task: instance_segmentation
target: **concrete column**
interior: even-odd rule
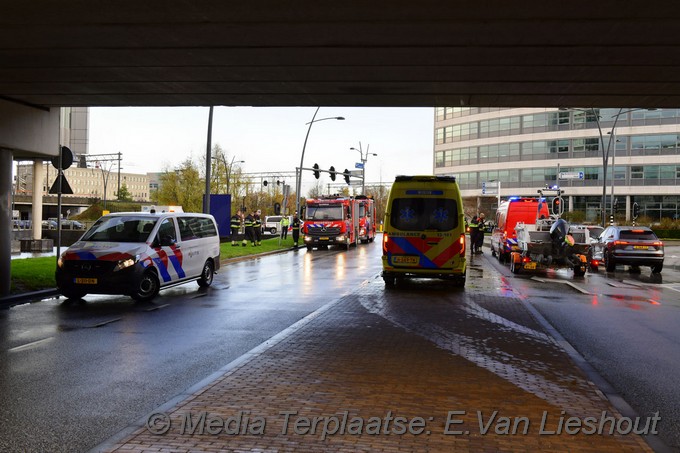
[[[568,198],[568,210],[569,212],[573,212],[574,208],[573,196],[571,195],[569,195]]]
[[[631,220],[631,208],[632,210],[631,203],[631,199],[630,195],[627,195],[626,198],[625,213],[625,217],[627,223]]]
[[[12,151],[5,149],[0,149],[0,253],[0,298],[9,295],[10,285],[11,243],[11,222],[12,218],[11,205],[11,195],[13,158]]]
[[[44,166],[42,160],[36,160],[33,164],[33,184],[32,207],[32,219],[33,239],[38,240],[42,239],[42,227],[41,220],[42,222],[43,198]]]

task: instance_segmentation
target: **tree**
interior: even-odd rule
[[[324,188],[322,183],[318,181],[317,181],[314,186],[311,187],[308,192],[308,198],[317,198],[323,195],[323,190]]]
[[[203,202],[203,196],[205,185],[205,179],[200,177],[200,172],[196,164],[188,157],[178,168],[174,170],[166,169],[164,173],[160,176],[160,183],[156,198],[156,202],[161,205],[177,205],[182,206],[185,212],[202,212]]]
[[[118,202],[119,201],[123,201],[128,202],[132,201],[132,196],[127,187],[126,183],[124,181],[121,185],[120,189],[116,194]]]

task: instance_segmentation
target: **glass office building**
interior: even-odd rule
[[[563,189],[567,209],[586,212],[586,220],[599,221],[602,207],[603,186],[606,190],[605,206],[608,213],[613,199],[620,211],[630,219],[633,203],[638,203],[641,215],[655,219],[680,217],[680,109],[664,109],[652,110],[628,108],[621,109],[469,108],[440,107],[435,109],[434,175],[456,175],[464,197],[489,197],[495,207],[495,190],[500,180],[501,197],[518,196],[536,196],[538,189],[556,185]],[[606,178],[603,171],[604,155],[608,153]],[[493,194],[482,194],[483,185]]]

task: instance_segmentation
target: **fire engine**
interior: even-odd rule
[[[351,245],[357,245],[359,229],[359,208],[360,202],[356,198],[339,196],[326,196],[318,198],[306,200],[304,216],[303,234],[306,247],[308,251],[315,247],[319,248],[335,245],[349,249]]]
[[[363,195],[356,196],[356,198],[359,202],[359,229],[358,238],[361,243],[367,243],[375,241],[376,227],[375,221],[376,217],[376,211],[374,199]]]

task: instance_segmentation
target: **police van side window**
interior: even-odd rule
[[[194,239],[217,236],[217,232],[214,224],[211,219],[202,217],[178,217],[178,222],[182,241],[192,240]]]
[[[177,239],[176,230],[172,219],[169,218],[162,221],[158,231],[158,237],[162,245],[167,245],[175,243]]]

